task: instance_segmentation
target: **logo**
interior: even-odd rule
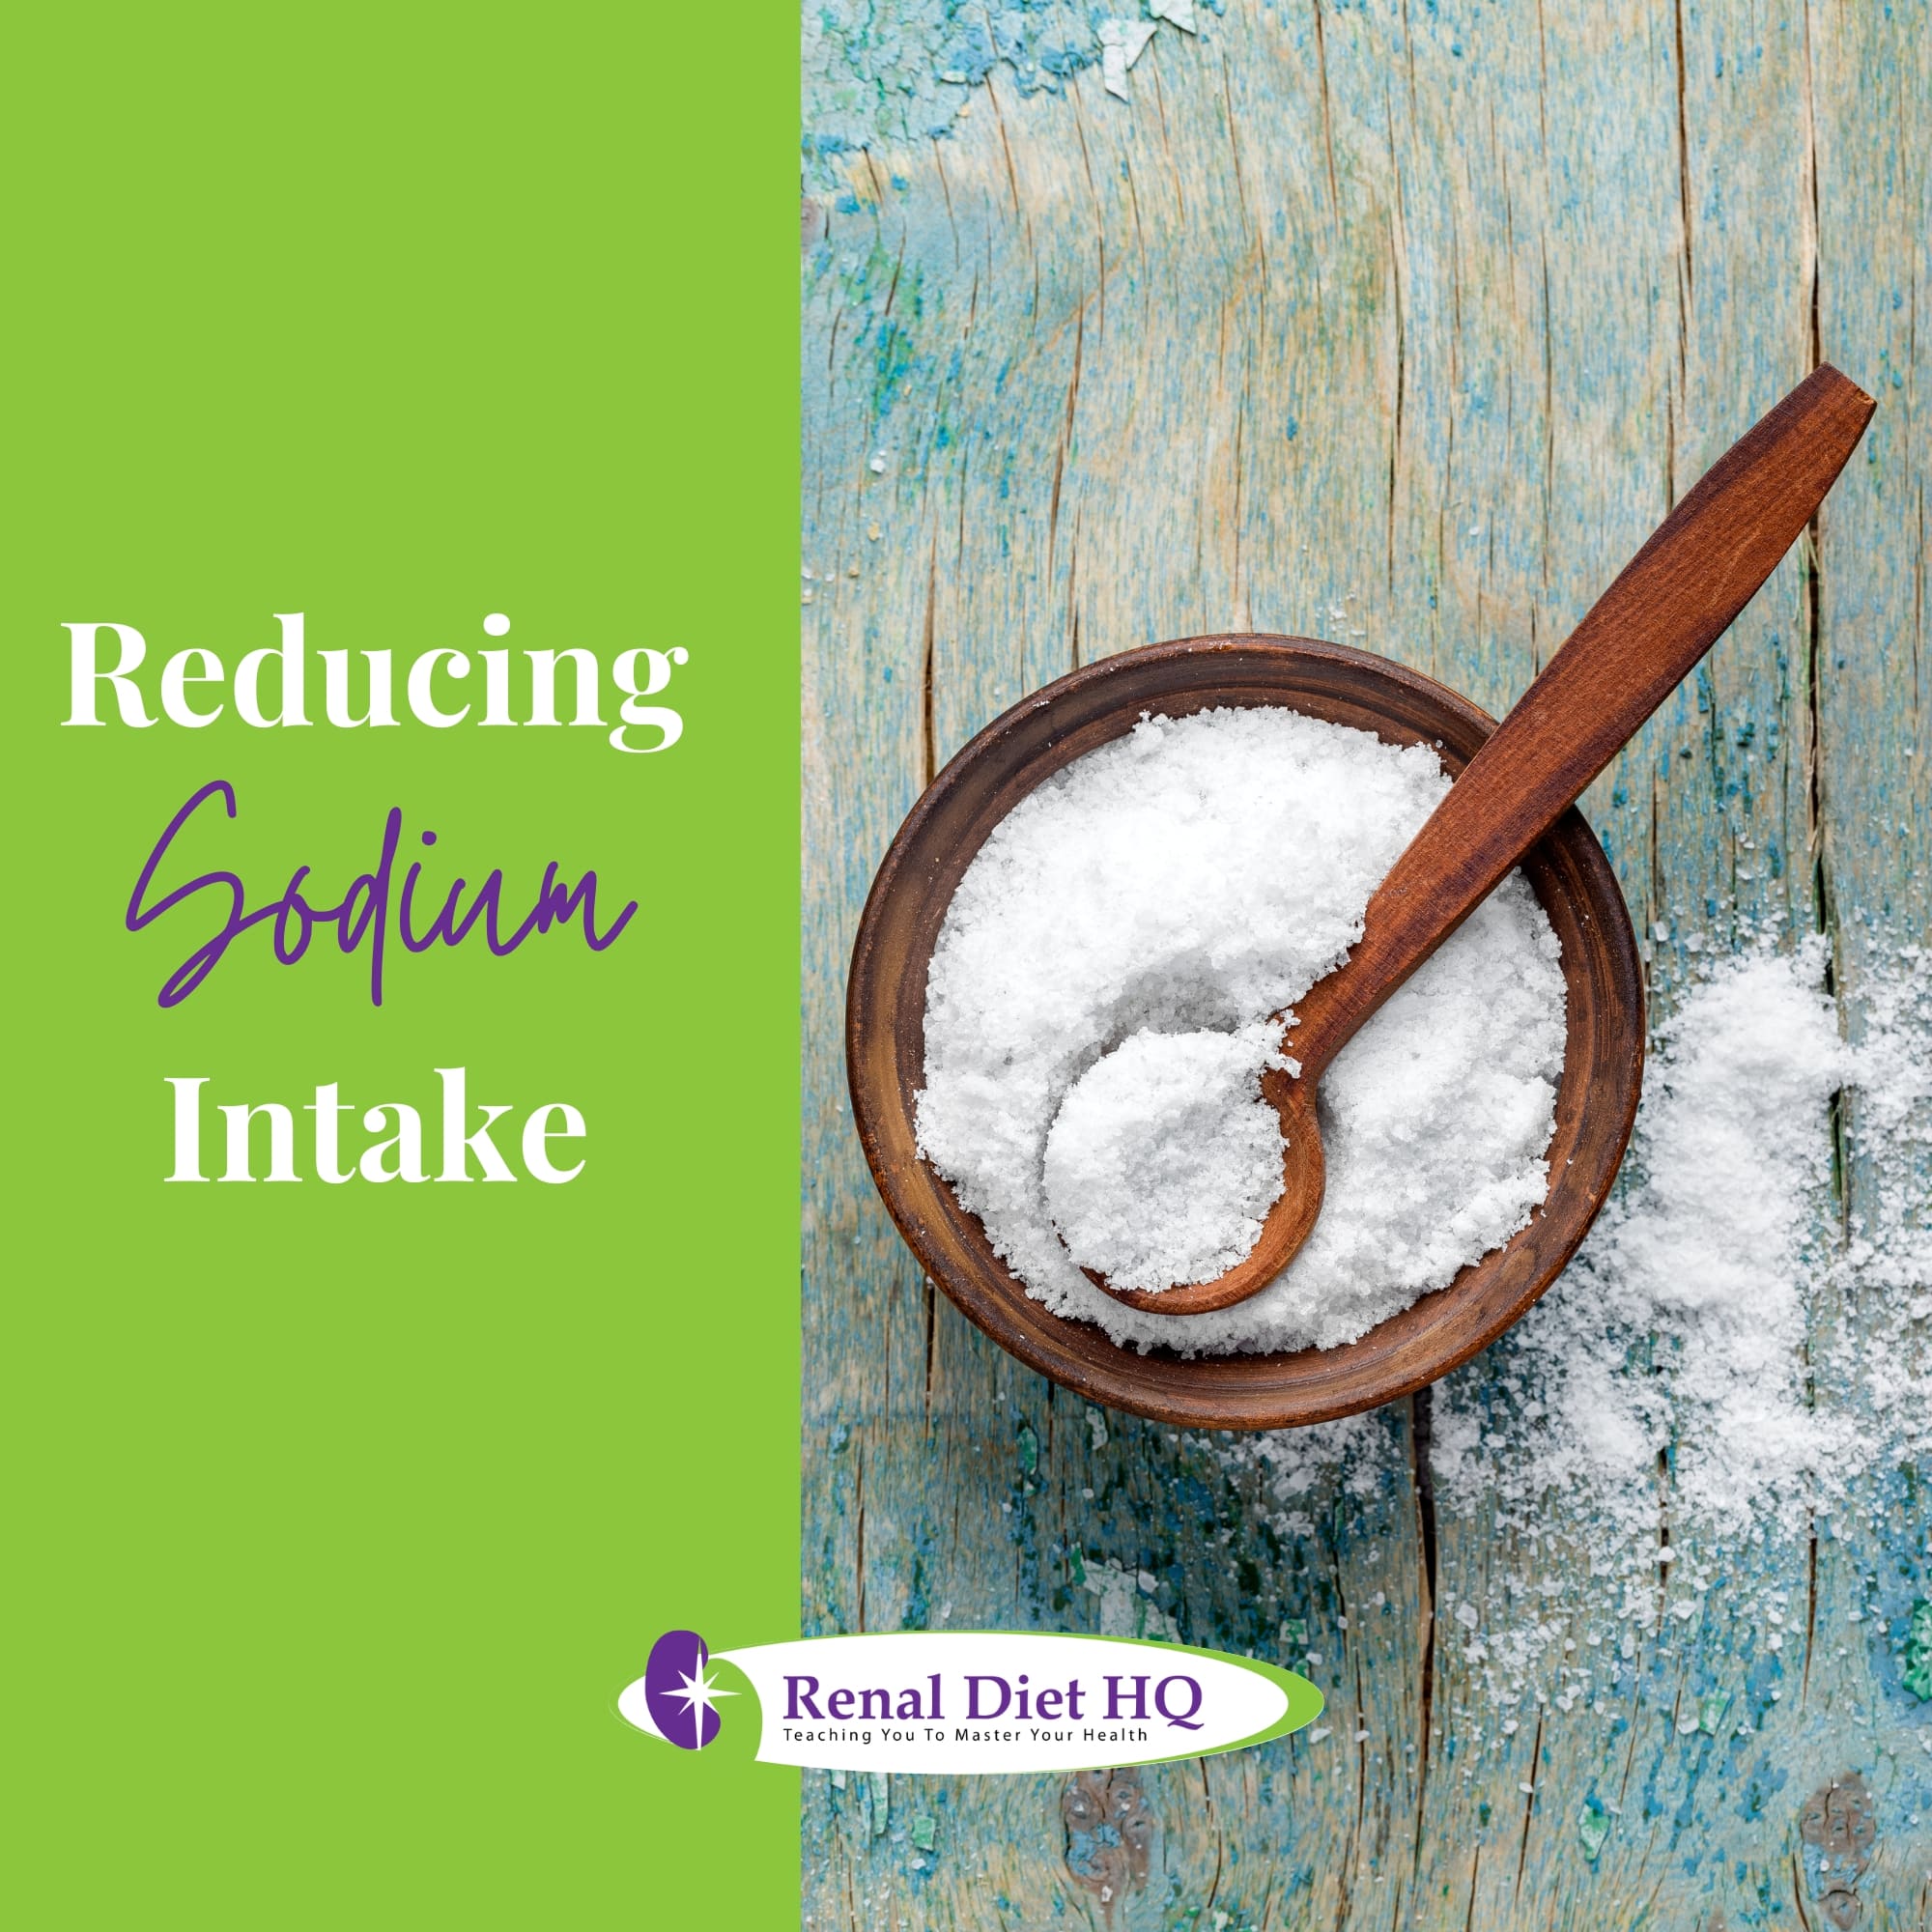
[[[702,1637],[690,1631],[668,1631],[659,1637],[650,1652],[641,1685],[643,1703],[655,1734],[683,1749],[698,1750],[716,1741],[723,1723],[716,1700],[737,1694],[721,1687],[709,1671],[710,1654]]]
[[[1271,1663],[1191,1646],[1128,1638],[1015,1632],[874,1634],[798,1640],[713,1653],[695,1632],[673,1630],[657,1638],[642,1676],[620,1692],[617,1711],[634,1727],[688,1751],[705,1748],[722,1731],[720,1700],[740,1694],[714,1668],[725,1664],[750,1687],[735,1717],[756,1724],[758,1761],[845,1771],[997,1774],[1115,1767],[1207,1755],[1266,1743],[1312,1722],[1323,1706],[1315,1685]]]

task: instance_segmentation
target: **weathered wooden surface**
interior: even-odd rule
[[[875,1201],[845,1119],[838,1037],[845,953],[873,863],[927,776],[992,713],[1074,663],[1151,639],[1235,626],[1334,637],[1417,664],[1501,711],[1685,484],[1820,356],[1873,389],[1882,412],[1808,545],[1586,801],[1651,947],[1658,1012],[1686,980],[1685,933],[1737,943],[1759,924],[1832,932],[1848,1029],[1860,1026],[1861,934],[1870,919],[1922,933],[1928,919],[1924,493],[1932,453],[1916,399],[1931,231],[1932,24],[1926,5],[1548,5],[1232,0],[1191,39],[1164,25],[1116,100],[1088,67],[1048,92],[1009,62],[958,67],[964,9],[882,0],[811,10],[806,124],[855,144],[810,159],[805,218],[806,1135],[804,1614],[808,1631],[933,1626],[1147,1627],[1293,1661],[1313,1651],[1332,1733],[1071,1792],[1065,1779],[806,1781],[805,1917],[815,1927],[1338,1926],[1922,1926],[1932,1849],[1924,1708],[1900,1689],[1879,1608],[1928,1593],[1924,1488],[1876,1483],[1825,1535],[1725,1556],[1698,1621],[1603,1662],[1608,1719],[1532,1701],[1506,1737],[1434,1606],[1527,1595],[1560,1636],[1605,1608],[1573,1523],[1499,1530],[1484,1509],[1435,1517],[1408,1404],[1360,1424],[1358,1455],[1286,1506],[1226,1445],[1082,1408],[1003,1356],[927,1291]],[[1043,5],[984,17],[1025,60],[1093,34],[1083,12]],[[1679,1712],[1706,1694],[1743,1697],[1758,1729],[1744,1740],[1680,1731]],[[1787,1589],[1804,1652],[1773,1657],[1743,1606]],[[1816,1848],[1853,1835],[1848,1792],[1870,1812],[1854,1886]],[[1860,1311],[1820,1296],[1818,1342]],[[1820,1405],[1861,1401],[1820,1369]]]

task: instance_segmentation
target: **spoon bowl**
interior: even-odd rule
[[[1321,1211],[1325,1190],[1325,1162],[1316,1101],[1317,1084],[1269,1067],[1261,1074],[1262,1096],[1277,1113],[1284,1140],[1283,1197],[1267,1211],[1268,1241],[1257,1243],[1245,1258],[1214,1279],[1162,1290],[1134,1291],[1112,1286],[1103,1274],[1083,1264],[1081,1271],[1097,1287],[1117,1300],[1142,1311],[1176,1316],[1204,1314],[1234,1305],[1265,1288],[1285,1264],[1277,1256],[1296,1252],[1311,1234]],[[1285,1049],[1293,1053],[1292,1034]]]
[[[1520,1317],[1567,1264],[1606,1197],[1629,1138],[1640,1085],[1644,1038],[1642,984],[1634,936],[1613,870],[1579,812],[1567,810],[1521,863],[1557,936],[1566,989],[1566,1043],[1545,1204],[1512,1239],[1353,1343],[1327,1350],[1203,1356],[1122,1348],[1093,1324],[1055,1314],[1032,1297],[993,1251],[981,1226],[917,1152],[915,1106],[924,1080],[924,1007],[930,955],[958,881],[993,828],[1035,787],[1084,753],[1127,734],[1145,712],[1179,717],[1216,706],[1275,705],[1375,733],[1390,744],[1431,743],[1454,777],[1496,727],[1490,716],[1433,679],[1384,659],[1333,643],[1286,637],[1220,636],[1154,645],[1100,661],[1055,682],[994,720],[939,774],[895,836],[876,875],[857,934],[848,989],[846,1045],[855,1125],[881,1197],[927,1274],[978,1326],[1023,1362],[1088,1400],[1179,1425],[1232,1429],[1298,1426],[1360,1411],[1411,1392],[1465,1361]],[[1171,1310],[1180,1289],[1152,1297]]]

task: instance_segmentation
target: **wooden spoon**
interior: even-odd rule
[[[1300,1072],[1264,1071],[1261,1091],[1279,1115],[1285,1139],[1284,1192],[1269,1210],[1251,1254],[1215,1280],[1160,1291],[1116,1290],[1091,1269],[1095,1284],[1135,1309],[1182,1317],[1231,1306],[1264,1289],[1298,1252],[1318,1218],[1324,1190],[1324,1166],[1316,1102],[1319,1080],[1348,1040],[1461,923],[1564,812],[1737,617],[1814,515],[1862,435],[1875,400],[1830,365],[1821,365],[1731,447],[1684,497],[1592,609],[1465,769],[1367,903],[1362,939],[1347,961],[1298,1000],[1287,1047]]]

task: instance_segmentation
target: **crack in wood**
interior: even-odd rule
[[[1686,101],[1683,0],[1674,0],[1673,12],[1677,126],[1677,155],[1679,166],[1679,199],[1682,227],[1682,250],[1686,290],[1693,285],[1692,242],[1692,213]],[[1680,323],[1680,360],[1682,356],[1682,327]]]
[[[1438,1595],[1438,1551],[1434,1479],[1430,1461],[1434,1436],[1433,1387],[1427,1384],[1410,1399],[1411,1472],[1416,1503],[1419,1541],[1423,1557],[1422,1599],[1419,1608],[1420,1634],[1419,1731],[1413,1849],[1414,1867],[1419,1871],[1422,1865],[1429,1774],[1431,1762],[1435,1653],[1435,1625],[1434,1606]]]
[[[1324,28],[1321,0],[1312,0],[1319,78],[1322,141],[1330,201],[1331,218],[1340,225],[1339,196],[1333,152],[1329,89]]]

